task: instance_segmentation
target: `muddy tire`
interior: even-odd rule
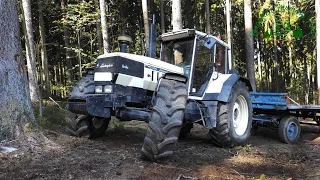
[[[288,144],[293,144],[298,142],[300,136],[301,130],[300,124],[297,118],[293,116],[284,116],[280,121],[280,123],[278,129],[278,133],[281,141]]]
[[[152,161],[158,160],[162,158],[170,157],[173,153],[173,151],[177,142],[182,124],[184,115],[184,110],[186,105],[187,97],[187,88],[186,84],[177,81],[165,79],[162,79],[159,85],[159,89],[155,95],[154,104],[152,111],[151,117],[149,122],[148,129],[141,151],[142,155]]]
[[[184,123],[182,126],[180,133],[179,138],[180,139],[186,138],[187,136],[190,132],[193,127],[193,123]]]
[[[110,120],[105,118],[87,116],[85,115],[81,115],[73,113],[69,111],[67,111],[66,118],[66,123],[67,127],[66,128],[68,132],[69,133],[74,136],[82,138],[89,138],[91,139],[99,137],[103,135],[108,126]]]
[[[236,145],[242,145],[246,143],[248,138],[250,134],[252,123],[252,106],[249,92],[247,87],[244,82],[239,81],[233,86],[231,94],[227,103],[218,103],[217,116],[217,123],[215,128],[211,129],[209,133],[211,135],[213,143],[221,147],[232,147]]]

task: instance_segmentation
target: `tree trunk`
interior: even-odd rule
[[[109,51],[108,33],[108,30],[106,16],[106,5],[105,0],[100,0],[100,7],[101,23],[102,31],[103,45],[104,53],[108,53]]]
[[[0,3],[0,24],[3,26],[0,30],[0,85],[1,92],[0,99],[0,140],[11,139],[16,139],[23,138],[24,130],[24,125],[30,120],[35,121],[31,104],[26,75],[26,71],[22,55],[20,37],[20,30],[18,22],[18,16],[17,12],[16,1],[8,0],[2,0]]]
[[[230,61],[229,68],[231,68],[233,67],[233,60],[232,62],[233,58],[233,54],[232,49],[233,49],[232,45],[232,41],[231,24],[231,7],[230,0],[226,0],[226,19],[227,23],[226,21],[227,31],[227,42],[230,48],[230,50],[228,52],[228,57],[230,58],[229,63]]]
[[[160,9],[161,23],[161,32],[164,33],[165,33],[165,17],[164,4],[164,0],[160,0]]]
[[[206,26],[206,33],[209,34],[211,33],[211,29],[210,18],[210,2],[211,1],[207,0],[205,2],[205,10]]]
[[[276,92],[280,92],[280,88],[279,75],[279,67],[278,52],[277,47],[278,49],[277,37],[276,35],[277,29],[276,14],[274,14],[273,19],[273,43],[274,59],[274,72],[275,82]],[[276,3],[276,0],[274,0],[274,7]]]
[[[147,0],[142,0],[142,4],[143,18],[144,25],[145,35],[145,47],[146,51],[144,52],[148,53],[149,45],[149,24],[148,13],[148,9]]]
[[[308,100],[309,94],[309,83],[308,85],[309,81],[308,70],[307,57],[305,55],[301,55],[303,56],[304,72],[304,82],[305,86],[304,84],[305,98],[305,103],[303,104],[309,104],[309,98]]]
[[[320,2],[319,0],[315,0],[316,14],[316,35],[317,47],[316,45],[317,51],[317,81],[318,97],[318,104],[320,104]]]
[[[72,62],[71,53],[69,49],[69,35],[67,26],[64,23],[63,25],[64,43],[66,50],[66,60],[68,76],[68,83],[66,84],[70,85],[73,81],[73,77],[74,77],[72,68]],[[61,0],[61,8],[63,13],[66,13],[67,11],[67,0]]]
[[[43,13],[43,5],[42,0],[38,0],[38,4],[39,20],[39,32],[40,36],[41,54],[41,65],[42,63],[41,70],[41,74],[43,82],[43,89],[45,93],[46,96],[48,96],[50,92],[50,84],[48,74],[48,62],[46,45],[45,34],[44,26]]]
[[[98,50],[102,50],[101,49],[103,46],[102,38],[101,25],[101,18],[100,20],[101,16],[99,14],[96,19],[96,28],[97,38],[98,46]],[[99,11],[100,9],[100,7],[99,0],[94,0],[96,10]]]
[[[246,62],[247,76],[251,83],[251,84],[253,91],[256,91],[255,71],[254,62],[254,46],[252,34],[253,30],[252,25],[252,17],[251,0],[244,0],[244,11],[245,31],[245,44],[246,58]]]
[[[81,49],[81,44],[80,37],[81,33],[80,30],[77,30],[77,38],[78,52],[77,50],[78,54],[79,69],[79,77],[82,77],[82,64]]]
[[[183,27],[182,23],[181,6],[181,0],[173,0],[172,3],[172,21],[173,31],[177,31],[182,29]]]
[[[258,38],[257,43],[257,47],[259,52],[258,55],[257,60],[258,58],[258,67],[259,81],[259,87],[261,91],[262,88],[262,83],[263,85],[262,81],[262,77],[261,62],[261,53],[260,55],[261,50],[259,40]]]
[[[33,31],[32,20],[31,7],[30,0],[22,0],[22,3],[25,21],[26,29],[27,32],[26,37],[26,41],[28,48],[27,61],[29,85],[31,101],[35,102],[39,101],[39,91],[37,81],[36,61],[35,56],[35,48]]]

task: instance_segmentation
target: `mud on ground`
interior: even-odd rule
[[[56,128],[59,130],[43,130],[47,138],[44,146],[35,149],[21,148],[17,151],[8,154],[0,153],[0,179],[258,179],[263,176],[267,179],[320,179],[320,136],[316,127],[305,127],[298,144],[292,145],[284,144],[279,141],[276,130],[270,129],[260,129],[257,135],[251,137],[247,146],[230,149],[225,149],[214,146],[207,135],[207,130],[198,125],[193,128],[190,135],[178,143],[174,156],[166,161],[158,163],[149,162],[141,159],[140,151],[147,126],[144,122],[133,121],[108,129],[103,137],[93,140],[71,137],[64,131],[64,127]],[[5,145],[20,147],[14,142],[10,142]]]

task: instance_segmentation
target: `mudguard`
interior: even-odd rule
[[[202,100],[205,101],[215,101],[228,102],[229,96],[230,96],[233,85],[239,80],[245,82],[251,92],[252,88],[250,82],[250,81],[245,78],[241,77],[237,74],[231,74],[231,76],[224,82],[221,90],[220,93],[205,93],[205,94]]]

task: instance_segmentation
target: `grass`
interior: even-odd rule
[[[124,128],[124,124],[126,123],[122,122],[116,118],[114,117],[112,117],[109,124],[109,128],[111,129],[118,130],[123,130]]]
[[[51,101],[47,100],[44,100],[43,103],[42,110],[43,110],[42,114],[42,118],[39,117],[39,104],[35,104],[33,105],[36,119],[40,127],[48,129],[53,129],[58,126],[64,126],[65,124],[65,115],[66,111],[65,109],[61,109],[65,107],[65,102],[59,102],[60,107],[56,104]]]

